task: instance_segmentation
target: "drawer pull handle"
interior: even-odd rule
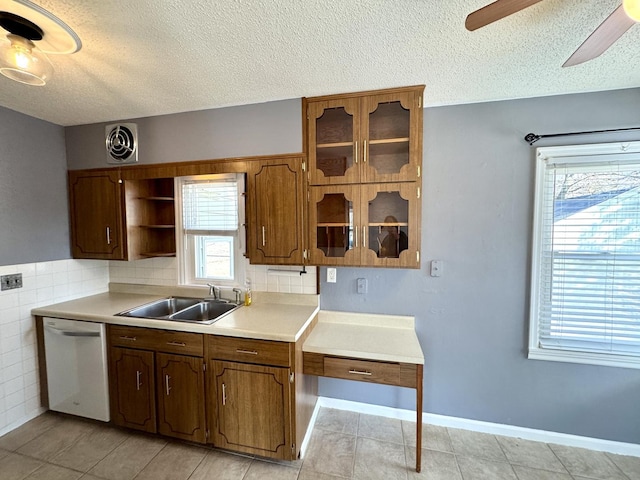
[[[138,391],[139,391],[142,385],[141,378],[142,372],[138,370],[137,372],[136,370],[136,387]]]
[[[240,349],[236,349],[236,351],[237,353],[253,355],[258,355],[258,352],[254,350],[248,350]]]
[[[122,340],[132,341],[136,341],[137,339],[137,337],[133,336],[120,336],[119,338]]]
[[[169,341],[168,343],[167,341],[167,345],[175,346],[186,347],[186,343],[182,342]]]
[[[372,374],[372,373],[368,371],[363,371],[352,369],[347,373],[358,375],[369,376],[373,375]]]
[[[222,383],[222,405],[225,406],[226,404],[226,387],[225,383]]]

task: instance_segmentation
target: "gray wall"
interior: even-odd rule
[[[64,128],[59,126],[0,107],[0,266],[70,258]]]
[[[161,163],[181,161],[211,159],[302,152],[301,101],[296,99],[275,102],[128,120],[138,124],[139,146],[139,164]],[[101,168],[107,167],[105,147],[105,126],[116,122],[66,127],[67,152],[68,169]]]
[[[628,442],[640,443],[640,419],[637,408],[640,398],[640,370],[622,369],[526,360],[530,240],[533,195],[534,151],[521,139],[525,134],[604,129],[639,126],[640,89],[425,109],[422,251],[422,270],[339,268],[336,284],[321,283],[322,309],[416,315],[416,330],[426,356],[424,411],[433,413]],[[138,120],[141,132],[141,163],[160,162],[301,151],[300,101],[294,100]],[[335,380],[321,379],[320,395],[410,409],[414,407],[414,391]],[[69,169],[104,166],[104,124],[66,128]],[[640,138],[636,135],[563,138],[565,144]],[[433,259],[444,260],[444,275],[438,279],[427,276],[428,262]],[[369,294],[358,295],[354,284],[359,277],[368,278]]]
[[[640,370],[527,360],[529,264],[531,246],[535,149],[522,140],[526,133],[552,133],[640,126],[640,89],[425,109],[422,251],[422,270],[338,269],[336,284],[326,284],[326,269],[321,269],[322,308],[366,312],[380,312],[415,315],[419,339],[426,357],[424,411],[432,413],[640,444]],[[322,379],[321,395],[407,408],[415,406],[412,391],[398,393],[395,389]],[[640,131],[632,134],[563,138],[553,144],[580,143],[640,139]],[[444,260],[444,272],[440,279],[428,276],[429,260]],[[356,294],[356,278],[368,278],[369,294]],[[535,146],[552,144],[549,139]]]

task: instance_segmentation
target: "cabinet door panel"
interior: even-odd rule
[[[204,443],[205,439],[206,427],[204,405],[204,383],[203,360],[199,358],[176,355],[156,353],[156,367],[158,410],[158,432],[164,435]]]
[[[374,95],[363,98],[363,111],[361,129],[363,133],[364,153],[362,167],[362,182],[386,182],[409,181],[415,180],[418,176],[418,167],[421,163],[422,152],[421,147],[421,110],[418,102],[421,97],[421,93],[415,92],[404,92],[392,94]]]
[[[353,98],[328,101],[310,102],[308,106],[308,141],[310,173],[310,184],[336,184],[349,183],[357,180],[359,176],[359,164],[362,154],[361,147],[358,142],[359,136],[359,99]]]
[[[152,433],[156,433],[155,387],[153,371],[154,371],[154,352],[141,351],[115,347],[110,349],[110,368],[111,402],[112,417],[117,425],[123,426]]]
[[[117,171],[112,172],[69,172],[69,189],[72,247],[73,258],[116,259],[124,259],[126,254],[123,240],[122,187],[119,181]]]
[[[249,209],[249,258],[253,264],[282,264],[301,265],[303,261],[303,233],[304,181],[302,169],[302,158],[271,160],[253,163],[248,174]]]
[[[212,361],[214,376],[214,387],[217,410],[217,425],[213,429],[213,440],[215,446],[282,459],[292,459],[291,424],[289,369],[218,361]]]

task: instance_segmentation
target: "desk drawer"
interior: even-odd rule
[[[195,333],[143,328],[111,325],[109,329],[109,340],[111,346],[117,346],[164,352],[202,357],[204,348],[203,335]]]
[[[207,340],[208,344],[208,357],[214,359],[278,366],[290,366],[291,362],[290,358],[291,344],[286,342],[259,340],[231,337],[209,335]]]
[[[396,363],[381,362],[330,357],[324,357],[324,376],[346,379],[393,385],[398,385],[400,381],[400,364]]]

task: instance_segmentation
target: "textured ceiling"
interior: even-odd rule
[[[633,26],[611,49],[599,58],[582,65],[563,69],[561,65],[593,30],[620,4],[620,0],[547,0],[473,33],[464,29],[465,16],[492,0],[111,0],[91,1],[61,0],[33,0],[67,23],[82,38],[82,50],[72,55],[50,55],[56,74],[46,87],[27,87],[0,76],[0,105],[47,121],[66,126],[311,96],[426,83],[425,106],[431,106],[626,88],[640,86],[640,25]]]

